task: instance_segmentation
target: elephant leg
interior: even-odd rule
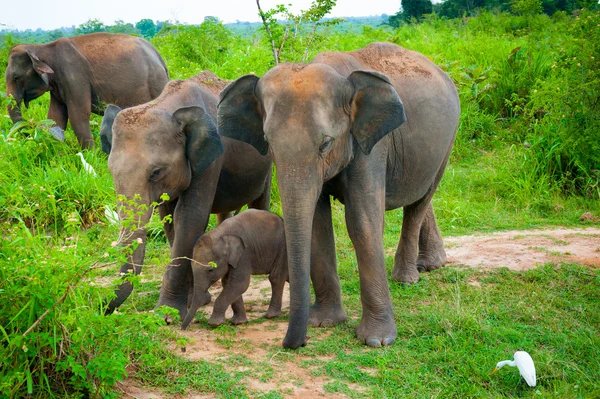
[[[337,272],[336,261],[335,243],[332,222],[330,199],[329,195],[321,195],[317,203],[313,220],[311,244],[311,277],[316,299],[309,312],[309,325],[327,327],[344,322],[347,318],[346,314],[342,307],[341,292],[339,277]]]
[[[69,120],[80,144],[83,149],[94,147],[94,141],[92,137],[89,121],[91,114],[91,94],[87,93],[70,100],[67,104]]]
[[[272,183],[272,167],[268,174],[265,181],[265,186],[261,196],[256,199],[247,205],[249,208],[269,211],[270,209],[271,181]]]
[[[237,325],[244,324],[248,322],[248,321],[245,309],[244,301],[242,296],[241,296],[232,303],[233,316],[231,320],[232,324]]]
[[[413,284],[419,282],[419,273],[417,269],[417,262],[419,238],[422,223],[427,209],[428,202],[423,199],[415,203],[404,207],[403,210],[403,219],[401,235],[398,247],[395,255],[394,266],[392,273],[393,280],[406,283]]]
[[[269,278],[271,285],[272,290],[272,294],[270,302],[269,307],[265,315],[266,318],[273,318],[281,316],[282,298],[285,284],[285,280],[279,276],[275,277],[272,273]]]
[[[438,267],[430,267],[434,269],[441,266],[445,261],[445,254],[441,237],[436,224],[431,200],[443,175],[450,152],[449,150],[438,171],[433,184],[422,199],[403,208],[403,222],[400,240],[395,256],[392,274],[392,279],[396,281],[411,284],[417,283],[419,279],[419,271],[417,267],[417,259],[421,258],[425,265],[430,264]]]
[[[417,262],[417,267],[418,271],[429,271],[437,269],[443,266],[446,261],[446,253],[444,249],[441,235],[437,226],[434,211],[431,203],[429,201],[421,227],[419,235],[419,246]]]
[[[158,207],[160,219],[163,221],[167,215],[171,215],[171,218],[173,218],[174,213],[177,203],[177,199],[165,202]],[[164,231],[169,243],[172,248],[174,239],[174,233],[173,220],[169,223],[168,221],[164,221],[163,226]]]
[[[231,305],[234,312],[232,323],[239,324],[247,322],[247,319],[243,302],[242,295],[248,288],[250,280],[250,275],[239,277],[235,275],[235,273],[230,272],[222,278],[222,282],[223,288],[221,293],[215,301],[213,312],[208,322],[209,325],[216,326],[223,324],[225,321],[225,313],[228,307]],[[241,302],[238,301],[242,298]]]
[[[232,217],[233,216],[231,212],[226,212],[228,213],[221,213],[216,215],[216,222],[217,226],[221,224],[224,221]]]
[[[345,217],[349,235],[356,251],[360,280],[361,299],[363,311],[360,322],[356,329],[356,334],[359,340],[370,346],[376,347],[392,344],[397,336],[397,332],[387,279],[383,241],[383,214],[385,210],[385,170],[380,170],[381,166],[366,165],[362,162],[357,162],[349,173],[353,178],[353,187],[349,187],[344,195],[346,207]]]
[[[67,125],[68,117],[67,107],[54,96],[51,93],[50,100],[50,105],[48,113],[48,118],[54,121],[58,127],[64,131]]]
[[[197,240],[204,232],[207,226],[210,214],[210,209],[216,189],[216,183],[221,166],[217,161],[199,177],[193,176],[191,186],[178,198],[173,217],[174,238],[171,253],[172,261],[165,272],[161,287],[159,299],[157,306],[168,306],[178,310],[181,318],[185,318],[187,311],[187,306],[191,297],[190,292],[193,286],[193,279],[192,268],[189,260],[193,254],[193,249]]]

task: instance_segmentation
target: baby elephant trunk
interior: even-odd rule
[[[191,305],[182,323],[181,330],[185,330],[193,320],[199,307],[208,304],[211,300],[211,296],[208,290],[210,284],[206,282],[206,278],[201,271],[201,268],[192,264],[194,283],[193,295],[192,298]]]

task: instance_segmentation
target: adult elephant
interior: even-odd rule
[[[113,103],[123,107],[129,107],[147,102],[157,97],[168,81],[168,73],[165,63],[155,48],[148,42],[140,38],[121,34],[95,33],[68,38],[62,38],[49,43],[37,45],[17,45],[11,49],[5,76],[8,95],[12,95],[17,105],[9,107],[9,114],[14,123],[22,119],[20,106],[23,101],[27,108],[30,101],[50,91],[50,105],[47,118],[54,120],[58,126],[53,128],[53,134],[62,139],[69,120],[80,144],[84,149],[94,145],[89,123],[91,112],[102,115],[104,110],[104,103]]]
[[[445,254],[430,202],[444,171],[455,138],[460,110],[456,88],[448,76],[423,55],[389,43],[373,43],[363,49],[348,53],[334,52],[321,53],[308,65],[283,64],[271,69],[262,79],[250,74],[240,78],[221,92],[218,116],[220,134],[252,144],[262,154],[270,153],[275,163],[284,217],[290,277],[290,321],[283,347],[296,348],[305,344],[307,324],[326,326],[344,321],[347,317],[341,305],[340,285],[336,269],[335,245],[331,220],[330,195],[344,203],[347,228],[355,248],[359,269],[363,314],[356,331],[358,339],[370,346],[391,345],[397,334],[384,263],[383,236],[385,211],[404,206],[404,216],[401,237],[395,259],[393,279],[414,284],[419,278],[418,268],[431,269],[443,266]],[[317,299],[309,310],[310,292],[309,272]]]
[[[113,176],[117,194],[131,200],[137,195],[141,196],[133,205],[127,202],[120,205],[120,215],[123,220],[129,211],[137,212],[133,206],[146,205],[135,226],[125,229],[121,234],[126,245],[136,240],[141,242],[121,268],[121,274],[141,272],[145,252],[146,232],[145,227],[152,214],[151,202],[160,202],[161,193],[167,193],[171,199],[158,207],[161,217],[172,213],[172,227],[166,232],[172,247],[171,252],[172,262],[164,276],[158,305],[165,305],[178,309],[183,320],[187,312],[188,293],[193,279],[190,261],[197,238],[203,234],[207,226],[210,213],[215,213],[219,222],[246,204],[253,208],[269,210],[272,158],[260,154],[248,144],[219,136],[216,126],[216,116],[219,90],[227,84],[208,71],[184,81],[175,80],[168,83],[159,97],[149,103],[125,109],[117,113],[112,126],[112,150],[108,159],[108,166]],[[132,285],[125,281],[117,289],[115,298],[108,306],[109,313],[123,303],[132,291]],[[204,303],[211,299],[208,294]]]

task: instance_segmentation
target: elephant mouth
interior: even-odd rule
[[[23,102],[25,106],[28,110],[29,106],[29,104],[32,100],[36,99],[42,95],[44,93],[39,93],[36,91],[26,91],[24,94],[23,98]]]

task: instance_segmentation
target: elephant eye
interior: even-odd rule
[[[319,148],[319,153],[321,157],[324,157],[331,150],[334,140],[331,136],[326,136],[323,141]]]
[[[161,169],[157,169],[153,171],[153,172],[150,176],[149,180],[155,180],[160,174],[162,170]]]

